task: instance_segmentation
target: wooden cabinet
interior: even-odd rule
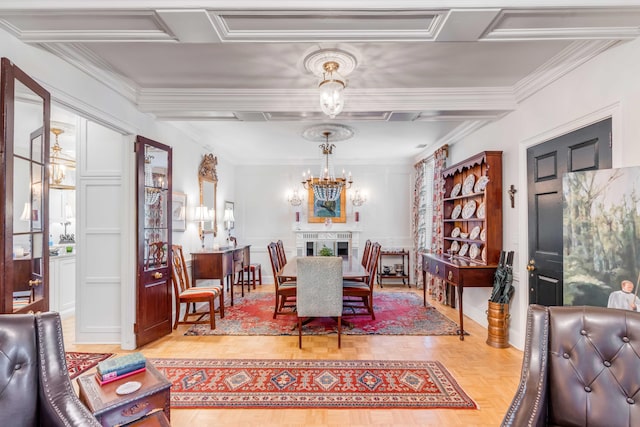
[[[380,258],[378,264],[377,280],[380,287],[383,287],[383,281],[387,281],[402,280],[402,283],[409,285],[410,264],[409,251],[404,249],[400,250],[382,250],[380,253]],[[386,282],[390,284],[394,282]]]
[[[218,279],[221,286],[226,278],[231,280],[230,285],[231,306],[234,306],[233,276],[235,272],[234,265],[237,262],[239,266],[239,271],[243,271],[244,267],[250,265],[250,245],[222,248],[218,250],[211,250],[203,249],[199,251],[191,252],[191,272],[192,286],[197,286],[197,281],[203,279]]]
[[[443,228],[444,240],[443,245],[444,253],[482,264],[497,264],[502,248],[502,151],[485,151],[444,170],[443,174],[445,192],[443,204],[444,223]]]
[[[443,203],[443,254],[423,254],[422,267],[424,282],[424,301],[426,306],[427,274],[430,278],[432,288],[436,279],[442,280],[445,285],[445,299],[450,305],[455,306],[454,294],[447,291],[451,287],[455,287],[457,291],[460,326],[460,340],[464,339],[462,294],[465,287],[491,287],[502,247],[502,151],[488,151],[482,152],[444,170],[443,175],[445,191]]]

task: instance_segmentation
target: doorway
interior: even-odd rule
[[[562,305],[563,297],[563,243],[562,238],[563,216],[562,178],[564,173],[612,168],[612,155],[611,138],[612,120],[609,118],[529,148],[527,152],[528,216],[529,220],[528,237],[528,270],[529,304]]]

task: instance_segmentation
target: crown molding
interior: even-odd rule
[[[514,89],[515,99],[519,103],[568,73],[601,53],[617,44],[617,40],[587,40],[573,42],[566,48],[537,69],[532,73],[515,84]]]
[[[110,64],[102,60],[102,58],[96,55],[89,49],[79,44],[70,44],[47,43],[43,44],[39,44],[42,48],[65,60],[80,70],[116,92],[131,102],[136,103],[139,91],[139,87],[132,81],[119,74],[112,68]]]
[[[458,142],[467,136],[471,134],[476,131],[490,122],[489,120],[468,120],[458,126],[446,135],[429,145],[432,146],[441,146],[445,144],[452,145]]]

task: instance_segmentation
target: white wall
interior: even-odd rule
[[[640,165],[640,128],[639,124],[640,107],[640,39],[621,44],[593,59],[521,103],[516,111],[497,122],[485,127],[451,147],[448,164],[454,164],[477,152],[485,150],[503,150],[503,222],[503,249],[516,251],[514,285],[516,289],[511,309],[510,339],[513,345],[523,349],[524,343],[528,300],[526,267],[527,259],[527,227],[526,148],[608,117],[613,117],[613,167]],[[483,325],[487,324],[485,311],[491,288],[477,288],[464,290],[464,313]],[[506,190],[512,184],[516,186],[516,207],[512,210]]]
[[[272,284],[273,276],[266,248],[269,242],[281,239],[288,253],[293,255],[295,251],[295,236],[293,232],[295,224],[295,209],[287,201],[287,194],[294,188],[298,188],[300,193],[306,196],[301,208],[301,226],[308,222],[306,192],[300,184],[302,171],[309,169],[316,175],[319,173],[317,164],[301,164],[299,165],[237,166],[235,170],[236,218],[238,242],[252,245],[251,256],[253,261],[261,263],[263,270],[263,279]],[[361,246],[367,238],[379,242],[385,247],[412,247],[410,224],[411,200],[411,177],[412,167],[407,165],[376,166],[354,165],[343,165],[352,172],[354,183],[352,189],[347,191],[347,224],[362,230]],[[360,213],[360,222],[356,227],[354,220],[353,207],[349,199],[351,193],[356,187],[367,193],[367,202],[359,208]],[[336,165],[342,168],[342,164],[336,159]]]

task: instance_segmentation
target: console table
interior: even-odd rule
[[[192,286],[196,286],[197,280],[206,279],[218,279],[224,288],[224,279],[230,277],[233,281],[234,269],[234,263],[239,263],[243,268],[250,265],[250,245],[221,248],[219,250],[205,249],[191,253]],[[230,287],[231,301],[231,306],[234,306],[234,299],[233,284],[232,282]],[[244,287],[242,284],[242,295],[244,295]]]
[[[446,255],[422,254],[423,291],[424,305],[426,306],[427,272],[431,279],[431,286],[433,286],[433,281],[437,278],[444,280],[447,285],[455,286],[457,290],[458,300],[459,321],[460,323],[459,336],[460,340],[464,340],[463,314],[463,291],[465,287],[493,287],[493,280],[497,265],[484,264],[465,259],[455,257],[451,258]]]

